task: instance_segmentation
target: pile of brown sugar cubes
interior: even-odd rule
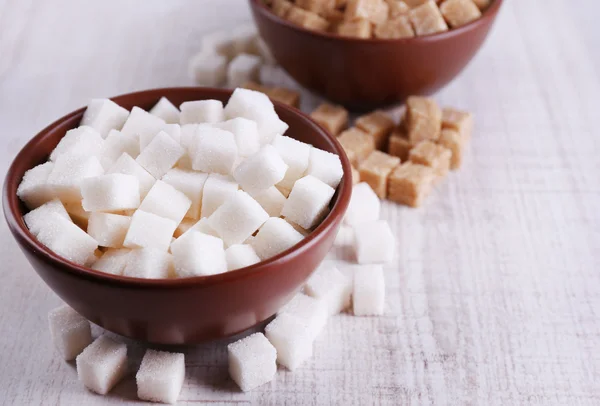
[[[433,99],[419,96],[410,96],[406,102],[406,109],[399,126],[383,111],[375,111],[357,118],[354,127],[346,129],[348,122],[348,112],[342,107],[324,103],[311,113],[311,117],[330,132],[338,137],[353,167],[353,183],[364,182],[369,184],[378,197],[413,207],[419,207],[431,191],[434,185],[443,179],[450,169],[458,169],[461,165],[464,150],[471,136],[473,125],[473,117],[471,113],[449,108],[440,108]]]
[[[270,7],[274,14],[297,25],[313,31],[329,32],[348,37],[363,38],[399,39],[432,34],[446,31],[464,25],[481,17],[481,13],[489,6],[492,0],[301,0],[264,0],[265,4]]]

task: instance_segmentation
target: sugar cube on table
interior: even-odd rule
[[[54,345],[65,360],[69,361],[74,359],[92,342],[90,322],[69,306],[65,304],[49,312],[48,317],[51,335]]]
[[[300,102],[300,93],[296,91],[282,87],[273,87],[268,89],[267,90],[267,96],[274,101],[282,103],[292,107],[299,108]]]
[[[417,35],[427,35],[447,31],[448,27],[435,1],[429,0],[421,5],[410,10],[409,13],[409,17],[412,24]]]
[[[81,228],[85,230],[87,229],[88,225],[89,218],[92,212],[85,211],[82,206],[80,201],[75,201],[73,202],[68,202],[63,205],[72,221]]]
[[[282,210],[282,215],[307,230],[315,226],[326,216],[329,211],[329,204],[335,191],[328,185],[315,177],[308,175],[296,181],[288,198]]]
[[[265,327],[265,334],[270,343],[274,346],[277,352],[277,362],[292,371],[296,369],[312,356],[313,348],[313,338],[307,324],[303,320],[288,313],[283,313],[279,315]]]
[[[370,185],[372,189],[380,199],[385,199],[387,195],[388,178],[393,169],[400,164],[400,158],[389,155],[379,151],[374,151],[366,160],[362,162],[359,168],[361,181],[362,181]]]
[[[87,178],[98,176],[104,174],[104,170],[98,159],[93,156],[89,157],[70,155],[63,155],[58,157],[51,172],[48,177],[47,184],[52,189],[55,194],[63,203],[77,201],[81,200],[82,196],[80,187],[83,180]]]
[[[112,129],[121,130],[129,115],[129,111],[108,99],[93,99],[87,107],[82,118],[81,125],[92,127],[105,139]]]
[[[260,262],[260,259],[251,245],[247,244],[236,244],[229,246],[225,251],[226,259],[227,263],[228,271],[236,270],[237,269],[246,267]]]
[[[359,20],[348,21],[344,21],[336,27],[336,31],[339,35],[347,37],[358,38],[362,38],[364,39],[371,38],[372,34],[372,24],[369,20],[363,19],[357,19]]]
[[[263,260],[270,258],[290,248],[302,240],[304,236],[285,220],[278,217],[271,217],[263,224],[254,238],[252,239],[251,244],[258,256]]]
[[[353,127],[341,133],[338,139],[352,165],[356,167],[375,150],[375,141],[373,137],[361,130],[355,127]]]
[[[334,266],[328,263],[323,263],[309,278],[304,287],[307,294],[315,298],[325,302],[326,310],[329,315],[333,315],[339,313],[349,306],[350,302],[352,287],[352,280],[343,274]]]
[[[388,263],[392,261],[395,249],[395,238],[387,222],[382,220],[371,222],[363,222],[354,226],[354,250],[358,264],[384,263]]]
[[[150,109],[149,113],[165,121],[166,123],[171,124],[180,123],[180,112],[178,108],[171,102],[165,97],[161,97],[159,101]]]
[[[95,251],[98,247],[98,243],[91,237],[69,219],[66,219],[63,215],[55,213],[49,213],[40,230],[36,237],[44,245],[58,255],[70,261],[80,265],[85,265],[93,256]]]
[[[77,356],[76,361],[77,371],[79,379],[88,389],[99,394],[104,395],[108,393],[125,375],[127,371],[127,348],[125,344],[117,342],[105,335],[101,335],[91,344],[84,349],[82,353]]]
[[[443,108],[442,111],[442,129],[449,129],[454,130],[460,133],[466,140],[470,139],[474,123],[473,120],[473,115],[470,113],[455,109],[451,108]]]
[[[139,190],[140,198],[143,199],[157,180],[148,172],[134,159],[128,153],[123,153],[111,167],[107,172],[108,174],[119,173],[135,176],[138,180],[139,184]]]
[[[101,151],[99,155],[99,159],[105,170],[109,170],[120,157],[124,153],[126,153],[132,157],[138,157],[140,150],[140,144],[137,138],[132,135],[126,135],[117,130],[111,130],[105,140]]]
[[[283,160],[288,166],[284,179],[278,184],[282,187],[291,189],[296,181],[297,180],[302,177],[308,166],[311,147],[310,145],[286,136],[280,135],[276,135],[272,144]]]
[[[415,36],[414,31],[411,25],[410,21],[407,16],[402,15],[386,21],[375,28],[374,33],[376,38],[387,39],[393,39],[410,38]]]
[[[271,217],[279,217],[280,215],[286,200],[286,197],[275,187],[271,187],[269,188],[255,193],[250,191],[250,194],[263,208],[269,215]]]
[[[434,99],[417,96],[410,96],[406,102],[406,124],[408,136],[411,144],[415,145],[420,142],[426,140],[436,141],[439,137],[442,124],[442,111]]]
[[[364,222],[374,221],[379,219],[381,203],[379,199],[371,187],[366,182],[361,182],[353,187],[351,198],[344,219],[344,223],[351,226]]]
[[[277,355],[276,349],[262,333],[255,333],[228,345],[228,350],[229,372],[230,376],[242,391],[246,392],[256,388],[274,379],[277,369],[276,363]]]
[[[190,154],[192,158],[192,166],[194,170],[210,173],[214,172],[226,175],[231,173],[238,156],[237,145],[234,137],[232,133],[218,128],[213,128],[205,126],[200,126],[194,136],[192,143]]]
[[[191,200],[183,193],[164,181],[159,180],[152,187],[140,205],[139,209],[174,221],[177,225],[181,222],[191,206]]]
[[[322,103],[310,114],[311,118],[322,126],[333,135],[336,136],[347,127],[349,114],[347,110],[341,106],[329,104],[330,103]]]
[[[294,6],[289,9],[285,18],[289,21],[295,24],[310,30],[319,31],[325,31],[329,28],[330,24],[328,20],[320,16],[316,13],[311,12],[303,9],[299,7]]]
[[[81,182],[82,206],[84,210],[92,212],[101,211],[105,212],[123,210],[134,209],[140,206],[139,181],[135,176],[118,173],[113,173],[84,179]]]
[[[151,114],[148,112],[136,106],[132,109],[130,114],[121,131],[123,134],[135,136],[137,138],[143,135],[150,137],[154,136],[162,130],[166,124],[164,120]]]
[[[128,262],[131,249],[122,248],[120,249],[109,249],[103,253],[101,257],[94,262],[91,266],[91,269],[115,275],[122,275],[124,269]]]
[[[215,230],[227,246],[242,243],[256,231],[269,217],[268,213],[246,192],[239,190],[227,200],[208,218],[207,223],[211,228]]]
[[[159,179],[170,170],[185,153],[185,150],[171,137],[165,132],[161,130],[153,139],[137,158],[136,162],[155,178]]]
[[[257,153],[247,158],[234,170],[233,177],[243,189],[249,192],[257,192],[266,190],[283,180],[289,168],[273,145],[264,145]]]
[[[354,229],[350,226],[345,225],[341,225],[336,235],[334,242],[334,246],[338,247],[349,246],[353,245],[354,237]]]
[[[373,137],[375,143],[375,147],[380,150],[385,149],[390,134],[394,126],[394,120],[382,111],[377,110],[366,115],[364,115],[358,118],[355,123],[356,127]]]
[[[87,232],[90,236],[96,240],[100,246],[105,247],[120,248],[123,246],[123,242],[131,221],[131,217],[114,214],[94,212],[90,215],[88,223]]]
[[[205,183],[203,194],[201,213],[201,217],[209,217],[221,205],[232,196],[233,196],[238,189],[238,185],[231,177],[222,175],[221,174],[211,173],[208,177]]]
[[[338,186],[343,176],[343,170],[341,161],[338,155],[313,147],[310,150],[308,166],[304,175],[309,175],[313,176],[327,184],[334,189]]]
[[[227,82],[229,87],[234,88],[241,86],[246,82],[258,79],[259,70],[262,63],[262,59],[259,56],[242,53],[234,57],[232,61],[229,64],[227,71]]]
[[[309,337],[313,340],[319,335],[326,323],[329,316],[327,305],[327,302],[314,298],[303,293],[297,293],[290,301],[279,310],[278,315],[289,314],[303,321],[307,326],[306,330],[309,334]]]
[[[223,103],[218,100],[200,100],[196,101],[190,101],[182,103],[180,107],[181,111],[180,118],[180,125],[190,124],[213,123],[224,121]]]
[[[54,213],[64,218],[69,221],[72,221],[64,206],[60,200],[54,199],[34,209],[23,216],[23,219],[29,230],[33,235],[37,235],[42,229],[48,227],[48,223],[51,218],[50,214]]]
[[[173,404],[176,403],[182,388],[185,377],[185,359],[183,353],[175,353],[148,349],[145,353],[138,371],[136,375],[137,393],[139,399],[148,401]]]
[[[440,11],[450,27],[455,28],[464,25],[481,17],[481,12],[473,0],[446,0],[440,6]]]
[[[160,250],[167,251],[169,247],[174,232],[177,227],[177,223],[170,219],[164,218],[152,213],[145,212],[141,210],[137,210],[132,217],[130,227],[126,235],[123,246],[129,248],[155,248]]]
[[[450,169],[455,170],[461,167],[462,161],[463,152],[465,147],[466,142],[466,138],[458,132],[454,130],[448,129],[442,129],[440,137],[438,140],[438,144],[446,148],[451,151]]]
[[[434,170],[430,167],[424,165],[416,164],[412,162],[406,162],[395,169],[389,177],[388,194],[388,199],[393,201],[413,207],[417,207],[421,205],[426,197],[430,194],[434,182],[437,176]]]
[[[200,217],[202,197],[204,186],[209,174],[175,168],[173,168],[163,176],[162,181],[165,183],[170,185],[187,196],[187,198],[191,201],[191,205],[185,215],[188,218],[198,219]]]
[[[230,132],[234,135],[235,141],[238,148],[238,156],[245,157],[255,154],[260,148],[260,139],[256,122],[240,117],[214,124],[216,127]]]
[[[397,128],[391,135],[389,139],[388,146],[388,153],[393,156],[399,157],[402,163],[408,160],[409,154],[410,151],[413,147],[406,133],[403,129]]]
[[[51,153],[50,158],[51,161],[56,161],[60,156],[67,155],[79,155],[85,157],[96,156],[98,157],[104,146],[104,140],[98,132],[92,128],[87,126],[82,126],[68,131]]]
[[[212,52],[203,51],[193,57],[190,63],[189,70],[190,74],[194,79],[197,85],[215,87],[220,86],[225,82],[227,74],[228,58],[225,56]]]
[[[353,305],[353,313],[357,316],[368,316],[381,315],[384,313],[385,295],[385,284],[383,270],[381,265],[366,265],[357,267],[354,273],[354,280],[352,297]]]
[[[173,276],[173,256],[164,250],[152,248],[141,248],[139,249],[133,249],[127,256],[127,261],[123,270],[124,276],[148,279],[165,279]]]
[[[389,15],[390,19],[394,19],[400,16],[406,16],[410,10],[410,6],[406,2],[402,0],[387,0],[389,7]]]
[[[174,258],[175,272],[178,277],[191,277],[195,276],[219,274],[227,271],[227,264],[223,245],[223,241],[219,238],[196,231],[189,231],[171,244],[171,251]]]
[[[17,195],[25,204],[30,209],[34,209],[55,198],[54,192],[51,186],[47,184],[47,180],[54,167],[54,162],[45,162],[45,163],[38,165],[33,168],[26,171],[17,189]]]
[[[422,141],[415,146],[409,153],[409,158],[411,162],[431,167],[434,171],[438,180],[446,176],[449,170],[452,153],[451,151],[443,146],[430,141]]]

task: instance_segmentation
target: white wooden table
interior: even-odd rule
[[[442,103],[470,109],[477,115],[476,131],[464,168],[451,176],[419,210],[385,204],[384,215],[393,225],[397,238],[397,261],[386,268],[387,286],[386,316],[377,318],[357,318],[347,315],[333,318],[315,346],[314,357],[297,372],[280,371],[275,381],[249,393],[241,393],[228,378],[223,343],[187,349],[187,378],[180,397],[180,404],[220,403],[293,404],[565,404],[600,405],[600,136],[597,117],[600,112],[600,30],[596,21],[600,8],[595,0],[508,0],[486,45],[464,73],[436,96]],[[186,61],[198,50],[202,34],[250,19],[243,0],[148,0],[142,1],[0,0],[0,173],[3,177],[11,160],[30,137],[53,120],[95,98],[142,89],[189,84]],[[38,278],[13,241],[4,222],[0,223],[0,403],[8,405],[79,405],[135,403],[135,382],[129,379],[104,398],[82,389],[73,366],[62,362],[52,350],[46,323],[46,313],[60,301]],[[132,343],[133,358],[138,360],[143,349]]]

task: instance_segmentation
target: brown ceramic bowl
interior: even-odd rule
[[[27,211],[15,193],[25,171],[47,160],[49,154],[68,130],[78,126],[85,109],[80,109],[56,121],[36,135],[18,154],[8,171],[3,190],[4,213],[10,229],[20,247],[35,270],[55,293],[76,310],[91,321],[115,333],[149,342],[165,344],[189,344],[234,335],[258,324],[270,317],[299,290],[303,283],[324,258],[331,247],[350,198],[352,186],[349,163],[339,143],[324,130],[299,111],[281,104],[276,104],[276,110],[282,120],[289,124],[287,135],[339,155],[345,175],[334,197],[329,215],[311,234],[300,243],[277,256],[253,266],[222,274],[183,279],[149,280],[105,274],[67,261],[40,244],[28,230],[22,218]],[[203,99],[228,100],[232,91],[203,88],[169,88],[132,93],[112,98],[115,102],[128,109],[136,105],[149,110],[163,95],[177,105],[185,101]]]
[[[302,28],[274,15],[260,0],[249,0],[258,29],[279,64],[300,84],[332,101],[355,110],[364,110],[403,101],[409,96],[433,93],[444,86],[457,76],[473,57],[484,41],[497,15],[503,0],[495,0],[479,19],[463,26],[443,33],[405,39],[360,39],[344,37],[331,33],[319,33]]]

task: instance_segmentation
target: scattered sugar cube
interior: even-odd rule
[[[163,176],[162,181],[172,186],[179,191],[186,195],[191,202],[191,205],[184,217],[196,219],[200,218],[203,189],[208,176],[208,174],[185,170],[177,168],[173,168]]]
[[[98,245],[105,247],[120,248],[123,246],[123,242],[131,221],[131,217],[107,213],[92,213],[89,218],[87,230],[87,233],[98,242]]]
[[[121,131],[124,134],[134,136],[139,139],[142,136],[152,137],[162,130],[166,124],[164,120],[155,116],[137,106],[132,109],[130,114]]]
[[[389,177],[388,195],[388,199],[393,201],[413,207],[419,207],[431,191],[436,175],[434,170],[430,167],[410,162],[406,162],[395,169]]]
[[[233,44],[233,51],[234,55],[238,55],[244,53],[251,54],[255,52],[254,45],[254,41],[257,35],[256,27],[252,24],[246,24],[237,27],[232,30],[231,37]]]
[[[344,223],[351,226],[364,222],[374,221],[379,219],[381,203],[374,191],[366,182],[357,183],[353,188],[352,193],[348,208],[344,217]]]
[[[23,219],[29,230],[33,235],[37,235],[42,229],[47,227],[47,224],[51,217],[49,215],[52,213],[58,214],[67,220],[71,221],[70,217],[64,206],[60,200],[56,199],[48,202],[40,206],[24,215]]]
[[[110,249],[103,253],[102,256],[91,265],[91,268],[95,270],[115,275],[122,275],[124,269],[127,264],[129,259],[129,255],[132,250],[123,248],[119,249]]]
[[[285,205],[286,197],[275,187],[271,187],[260,191],[256,193],[249,193],[263,208],[269,215],[271,217],[279,217],[283,208],[284,203]]]
[[[343,176],[343,168],[339,156],[335,154],[314,147],[310,149],[309,162],[305,175],[309,175],[313,176],[327,184],[334,189],[338,186]]]
[[[120,173],[134,176],[138,179],[139,185],[139,190],[140,198],[143,199],[147,194],[156,181],[156,179],[149,173],[134,159],[128,153],[123,153],[111,167],[107,172],[109,174]]]
[[[366,160],[362,162],[359,169],[361,181],[369,184],[377,196],[381,199],[385,199],[387,195],[388,178],[393,169],[399,165],[400,165],[400,158],[389,155],[379,151],[374,151]]]
[[[249,192],[258,192],[266,190],[282,181],[286,175],[286,171],[289,171],[288,166],[284,161],[276,148],[271,145],[264,145],[260,151],[244,160],[235,170],[233,174],[234,178],[243,189]]]
[[[171,244],[171,251],[174,257],[175,272],[178,277],[191,277],[195,276],[219,274],[227,271],[227,264],[222,240],[218,238],[196,231],[189,231]]]
[[[350,226],[345,225],[341,225],[336,235],[334,242],[334,246],[338,247],[349,246],[353,245],[354,239],[354,229]]]
[[[401,129],[396,129],[392,134],[389,139],[388,148],[388,153],[393,156],[399,157],[401,162],[408,161],[409,153],[413,146],[408,138],[407,134]]]
[[[232,196],[233,196],[238,189],[238,185],[231,177],[213,173],[211,173],[208,177],[205,183],[203,194],[201,214],[202,217],[209,217],[221,205]]]
[[[277,369],[276,362],[277,356],[277,352],[275,348],[262,333],[255,333],[228,345],[229,373],[231,377],[244,392],[249,391],[274,379]]]
[[[180,107],[181,111],[180,118],[180,125],[190,124],[213,123],[224,121],[223,103],[218,100],[200,100],[196,101],[183,102]]]
[[[117,173],[110,174],[87,178],[81,181],[82,208],[86,211],[92,212],[99,211],[113,211],[135,209],[140,205],[139,182],[136,176]]]
[[[376,148],[380,150],[384,149],[386,145],[390,134],[394,126],[394,122],[387,114],[382,111],[376,111],[357,118],[355,125],[360,129],[374,138]]]
[[[180,112],[178,108],[174,105],[165,97],[161,97],[159,101],[153,106],[149,113],[163,120],[169,124],[175,124],[180,122]]]
[[[272,3],[272,9],[274,14],[281,18],[286,18],[290,10],[292,9],[293,5],[290,1],[286,0],[273,0]]]
[[[366,39],[367,38],[371,38],[372,34],[372,26],[371,22],[365,19],[357,19],[359,20],[347,21],[343,22],[336,27],[336,30],[339,35],[347,37],[360,38]]]
[[[47,184],[47,180],[54,167],[54,162],[46,162],[26,171],[17,190],[17,195],[25,204],[30,209],[34,209],[51,200],[55,197],[52,187]]]
[[[242,53],[234,57],[230,63],[227,70],[227,82],[229,87],[234,88],[238,87],[249,81],[257,80],[262,60],[259,56]]]
[[[129,115],[129,111],[108,99],[92,99],[82,117],[81,125],[91,127],[97,131],[104,139],[112,129],[121,130]]]
[[[303,176],[308,166],[311,147],[310,145],[286,136],[280,135],[276,135],[272,144],[288,167],[283,180],[279,182],[279,186],[291,189],[296,181]]]
[[[453,171],[461,167],[462,161],[463,151],[465,147],[466,141],[465,137],[458,132],[454,130],[448,129],[442,129],[440,137],[438,140],[439,144],[451,151],[451,156],[450,167]]]
[[[267,89],[267,95],[273,100],[299,109],[300,101],[300,93],[296,91],[282,87],[274,87]]]
[[[409,154],[409,158],[411,162],[431,167],[434,171],[437,177],[440,178],[446,176],[449,170],[452,153],[450,150],[441,145],[439,145],[430,141],[422,141],[411,150]]]
[[[186,195],[169,184],[160,180],[156,182],[142,202],[139,207],[140,210],[160,216],[164,218],[173,220],[177,225],[181,222],[191,206],[191,201]]]
[[[309,115],[318,123],[333,135],[336,136],[347,127],[349,114],[347,110],[341,106],[329,104],[330,103],[323,103]]]
[[[263,260],[273,257],[290,248],[302,240],[305,237],[286,221],[277,217],[271,217],[263,224],[254,238],[252,239],[251,244],[258,256]]]
[[[216,128],[211,128],[204,126],[198,128],[194,137],[191,154],[192,158],[192,166],[194,170],[210,173],[214,172],[226,175],[231,173],[238,157],[237,146],[233,133]]]
[[[444,108],[442,111],[442,129],[451,129],[456,131],[460,133],[466,140],[470,139],[473,127],[473,115],[470,113],[458,110],[451,108]]]
[[[53,343],[63,358],[68,361],[75,359],[92,341],[90,323],[72,308],[65,304],[49,312],[48,317],[50,327],[50,331]]]
[[[481,12],[473,0],[445,0],[440,6],[440,11],[450,27],[455,28],[464,25],[481,17]]]
[[[164,131],[160,131],[150,143],[140,154],[136,160],[144,169],[154,177],[158,179],[168,172],[185,153],[184,149]]]
[[[354,273],[353,300],[353,312],[355,316],[367,316],[382,315],[384,312],[385,298],[385,283],[382,265],[367,265],[358,267]]]
[[[298,7],[293,6],[289,10],[285,18],[289,21],[293,23],[309,30],[320,31],[327,31],[330,24],[328,20],[322,17],[317,14],[303,9]]]
[[[260,259],[251,245],[247,244],[236,244],[229,246],[225,251],[226,258],[228,271],[230,271],[246,267],[260,262]]]
[[[80,186],[84,179],[101,175],[105,172],[98,159],[93,156],[91,157],[64,155],[58,157],[51,172],[48,177],[47,183],[53,190],[56,195],[63,203],[68,202],[78,201],[82,199]]]
[[[255,154],[260,148],[260,139],[256,122],[240,117],[239,117],[214,125],[218,128],[230,132],[234,135],[238,151],[238,156],[245,157]]]
[[[167,251],[168,249],[174,232],[177,227],[177,223],[170,219],[163,218],[155,214],[145,212],[141,210],[137,210],[132,217],[130,227],[126,235],[123,246],[129,248],[155,248],[160,250]]]
[[[109,170],[120,157],[124,153],[126,153],[132,157],[138,157],[140,150],[140,143],[135,136],[130,135],[126,135],[116,130],[111,130],[105,140],[99,156],[100,161],[105,170]]]
[[[402,15],[386,21],[375,28],[374,33],[376,38],[389,39],[393,39],[410,38],[416,36],[410,22],[407,16]]]
[[[74,202],[68,202],[64,204],[64,207],[68,213],[72,221],[81,228],[85,230],[87,229],[88,225],[89,218],[92,212],[85,211],[82,206],[81,201],[76,201]]]
[[[434,141],[439,138],[442,120],[442,111],[433,99],[419,96],[412,96],[407,99],[406,104],[407,108],[406,113],[406,122],[408,137],[411,143],[415,146],[419,141],[430,140]]]
[[[282,215],[305,229],[310,229],[318,224],[326,215],[329,211],[329,204],[335,191],[329,185],[314,177],[309,175],[297,180],[282,210]]]
[[[277,362],[292,371],[296,369],[312,356],[313,339],[312,339],[308,324],[301,319],[287,313],[281,313],[265,327],[265,334],[270,343],[275,347],[277,354]]]
[[[79,155],[83,157],[97,156],[98,157],[104,146],[104,139],[97,131],[90,127],[86,126],[82,126],[68,131],[55,148],[50,155],[50,161],[56,161],[60,156],[67,155]]]
[[[400,16],[406,16],[410,10],[410,8],[405,1],[401,0],[387,0],[389,7],[389,15],[390,19],[394,19]]]
[[[410,10],[409,13],[409,17],[412,24],[417,35],[425,35],[447,31],[448,27],[435,1],[429,0],[421,5]]]
[[[354,249],[358,264],[383,263],[388,263],[392,261],[395,248],[395,240],[388,223],[382,220],[371,222],[363,222],[354,226]],[[377,239],[372,237],[377,235]]]
[[[209,53],[217,55],[223,55],[227,60],[231,59],[235,55],[234,50],[234,44],[231,33],[228,31],[216,31],[202,37],[202,53]]]
[[[348,21],[363,19],[367,20],[374,24],[380,24],[387,20],[389,12],[389,7],[385,0],[349,0],[345,12],[345,19]]]
[[[105,335],[102,335],[86,348],[77,356],[76,361],[77,371],[79,379],[88,389],[99,394],[104,395],[108,393],[125,375],[127,371],[127,348],[125,344],[117,342]]]
[[[40,230],[36,237],[44,245],[58,255],[70,261],[80,265],[85,265],[93,255],[98,246],[97,242],[69,219],[66,219],[63,215],[55,213],[49,213]]]
[[[353,127],[341,133],[338,139],[350,161],[353,166],[357,166],[375,150],[375,142],[374,138],[363,131],[355,127]]]
[[[182,388],[185,377],[185,361],[183,353],[173,353],[148,349],[143,358],[136,376],[137,392],[139,399],[148,401],[173,404],[176,403]]]
[[[194,79],[197,85],[203,86],[216,87],[220,86],[225,82],[227,73],[228,59],[227,57],[216,53],[203,51],[192,58],[189,68],[190,74]]]
[[[325,325],[329,316],[326,302],[298,292],[278,313],[278,315],[289,314],[294,316],[306,323],[310,339],[313,340],[317,337]]]
[[[227,200],[209,217],[207,222],[209,226],[217,232],[227,246],[235,244],[241,244],[257,230],[269,217],[266,211],[246,192],[239,190]]]
[[[339,313],[349,306],[350,302],[352,287],[352,281],[338,270],[335,266],[326,263],[321,265],[310,277],[305,285],[305,292],[309,295],[325,302],[326,310],[329,315],[333,315]]]
[[[173,257],[166,250],[151,248],[132,249],[127,257],[127,261],[123,270],[124,276],[148,279],[165,279],[172,276]]]

